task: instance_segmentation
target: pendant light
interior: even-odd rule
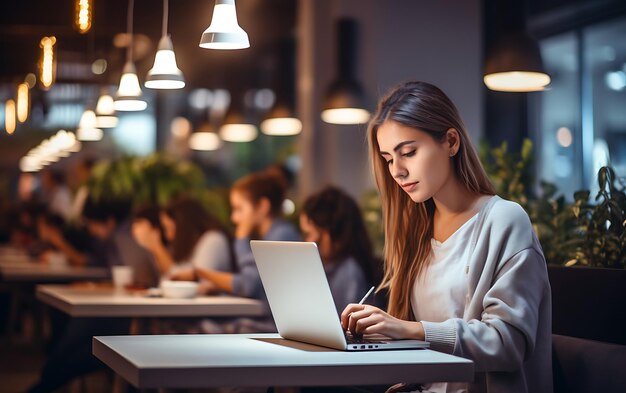
[[[148,73],[145,84],[146,88],[157,89],[179,89],[185,86],[184,78],[180,69],[178,68],[172,42],[167,32],[168,12],[168,0],[163,0],[162,36],[159,42],[154,64],[152,68]]]
[[[294,45],[292,41],[282,43],[277,51],[279,61],[276,74],[274,77],[277,97],[276,102],[259,126],[261,130],[265,135],[280,136],[298,135],[302,130],[302,122],[295,116],[295,112],[293,108],[294,96]]]
[[[302,123],[295,115],[290,107],[286,104],[277,104],[269,113],[267,117],[261,122],[260,127],[262,132],[267,135],[278,136],[290,136],[299,134],[302,130]]]
[[[366,109],[366,102],[364,93],[362,88],[356,79],[355,73],[355,69],[357,58],[357,27],[355,19],[343,18],[338,21],[338,44],[337,48],[338,76],[336,80],[330,85],[325,98],[321,115],[322,120],[328,123],[337,124],[361,124],[366,123],[369,119],[370,115]]]
[[[528,92],[545,90],[551,79],[544,69],[538,44],[528,35],[524,33],[515,33],[505,37],[495,45],[488,55],[485,67],[484,82],[489,89],[497,91],[510,92]]]
[[[208,121],[204,121],[200,126],[197,131],[191,134],[189,141],[189,146],[192,150],[201,151],[213,151],[217,150],[222,146],[222,142],[219,136],[213,130]]]
[[[114,101],[111,95],[104,89],[103,89],[99,98],[96,105],[96,128],[112,128],[116,127],[118,123],[118,119],[115,113]]]
[[[243,108],[241,106],[239,101],[235,101],[235,104],[231,99],[231,105],[225,117],[223,125],[220,127],[219,134],[222,140],[230,142],[249,142],[255,140],[258,134],[257,127],[245,119]]]
[[[139,83],[134,64],[132,61],[133,49],[133,16],[134,0],[129,0],[127,20],[127,31],[129,39],[127,50],[127,59],[116,95],[116,99],[114,105],[116,111],[140,111],[146,109],[147,103],[141,99],[142,92]]]
[[[199,46],[203,48],[228,50],[249,48],[250,45],[247,33],[238,25],[235,3],[235,0],[216,0],[211,23],[209,27],[203,32]]]
[[[96,127],[96,115],[94,111],[88,108],[83,113],[80,120],[76,134],[77,134],[77,139],[81,141],[98,141],[102,139],[103,135],[102,130]]]

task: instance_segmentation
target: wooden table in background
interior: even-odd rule
[[[73,317],[156,317],[160,318],[175,317],[218,317],[261,316],[265,311],[263,303],[254,299],[226,296],[203,296],[187,299],[171,299],[160,297],[147,297],[141,292],[135,293],[110,287],[92,286],[58,285],[38,285],[37,290],[37,298],[41,301],[64,312]]]

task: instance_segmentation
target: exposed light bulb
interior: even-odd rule
[[[56,45],[56,38],[53,36],[49,37],[43,37],[40,42],[40,46],[42,49],[42,53],[40,61],[40,81],[44,89],[45,90],[49,89],[55,81],[56,73],[56,58],[54,48],[55,43]]]
[[[13,134],[16,128],[16,115],[15,100],[10,99],[5,102],[5,129],[8,134]]]
[[[27,119],[29,114],[29,88],[26,83],[22,83],[18,85],[17,94],[17,118],[20,123],[24,123]]]
[[[75,0],[75,18],[74,22],[77,29],[79,33],[84,34],[88,32],[91,28],[92,24],[93,10],[93,4],[92,0]]]

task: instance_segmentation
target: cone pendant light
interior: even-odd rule
[[[214,49],[244,49],[250,46],[247,33],[239,26],[237,19],[236,9],[234,0],[216,0],[211,23],[209,27],[203,32],[199,46],[203,48]]]
[[[179,89],[184,87],[185,83],[183,75],[177,64],[172,42],[167,32],[168,10],[168,0],[163,0],[163,13],[162,36],[159,42],[154,64],[152,68],[148,73],[145,84],[146,88],[157,89]]]
[[[127,50],[127,59],[116,95],[116,99],[114,105],[116,111],[139,111],[143,110],[147,107],[147,103],[141,98],[142,94],[135,67],[132,61],[133,47],[133,35],[132,28],[133,16],[134,0],[129,0],[128,12],[127,29],[129,40]]]

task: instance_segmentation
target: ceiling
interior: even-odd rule
[[[92,28],[87,34],[81,35],[73,27],[74,0],[22,0],[4,2],[0,18],[0,83],[20,83],[28,72],[36,72],[38,59],[40,53],[39,42],[42,36],[53,35],[57,37],[58,65],[70,63],[91,67],[92,62],[102,57],[108,62],[106,72],[100,76],[91,74],[84,77],[76,77],[77,73],[60,73],[56,82],[77,82],[107,84],[117,84],[125,58],[125,49],[114,46],[114,36],[126,31],[128,1],[124,0],[94,0],[94,12]],[[232,90],[268,85],[274,78],[279,51],[277,46],[280,42],[294,37],[296,8],[296,0],[238,0],[236,4],[239,23],[249,35],[251,47],[243,50],[229,51],[206,50],[198,47],[201,34],[210,24],[214,0],[170,0],[169,5],[169,32],[172,38],[179,68],[183,71],[188,87],[226,88]],[[141,82],[152,65],[157,44],[161,34],[162,12],[162,2],[157,0],[135,0],[133,25],[135,36],[135,61],[139,77]]]

